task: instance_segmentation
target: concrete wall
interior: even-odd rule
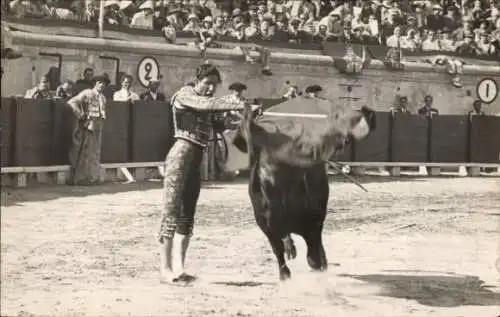
[[[332,98],[349,95],[346,85],[353,85],[353,90],[350,96],[360,98],[354,105],[368,105],[380,111],[387,111],[393,103],[396,94],[408,96],[411,110],[416,111],[422,104],[424,95],[431,94],[434,98],[436,107],[443,114],[463,114],[470,110],[476,94],[476,86],[480,80],[486,77],[494,78],[500,85],[500,67],[472,66],[465,67],[465,73],[462,79],[463,88],[454,88],[450,83],[450,78],[442,68],[433,69],[430,65],[418,64],[408,64],[404,72],[388,72],[379,61],[372,61],[372,65],[360,75],[353,78],[339,73],[333,66],[331,58],[327,56],[310,56],[277,52],[273,53],[272,76],[261,75],[259,66],[246,64],[240,52],[226,49],[214,49],[209,52],[209,59],[220,67],[223,73],[224,83],[218,93],[227,93],[227,87],[231,82],[238,81],[244,82],[248,86],[247,97],[279,98],[283,93],[286,79],[302,88],[311,84],[319,84],[324,87],[326,96]],[[162,82],[162,89],[167,95],[192,79],[194,74],[194,66],[202,62],[197,49],[184,46],[179,46],[160,43],[148,43],[95,39],[85,39],[61,36],[33,34],[21,32],[12,32],[14,46],[24,51],[26,58],[8,62],[4,67],[5,72],[2,81],[2,96],[25,94],[26,90],[36,84],[37,80],[52,66],[57,66],[57,59],[52,57],[38,56],[40,52],[61,54],[63,58],[61,74],[61,79],[79,79],[85,67],[94,67],[97,73],[108,72],[114,80],[115,62],[101,59],[100,56],[117,57],[120,61],[120,71],[137,77],[137,65],[144,56],[153,56],[158,60],[163,77]],[[500,113],[500,96],[492,103],[483,107],[487,114]],[[139,93],[145,90],[136,79],[133,89]],[[467,89],[472,93],[472,97],[467,97]]]

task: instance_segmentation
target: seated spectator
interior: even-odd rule
[[[91,89],[93,86],[94,80],[93,82],[94,76],[94,70],[91,68],[85,68],[84,72],[83,73],[83,78],[76,81],[74,89],[74,93],[75,95],[82,91],[86,89]]]
[[[421,46],[421,40],[417,32],[413,29],[409,29],[406,36],[405,36],[401,42],[401,48],[405,49],[409,49],[411,51],[417,51]]]
[[[113,94],[113,101],[132,101],[130,102],[136,101],[140,99],[138,95],[134,92],[131,89],[131,87],[133,80],[132,76],[128,75],[124,75],[121,81],[121,89],[117,91]]]
[[[140,11],[135,14],[132,18],[130,25],[130,27],[146,29],[148,29],[152,30],[153,28],[153,21],[154,17],[153,12],[153,5],[151,0],[149,0],[145,2],[139,7]]]
[[[482,111],[482,104],[481,100],[475,100],[473,103],[473,110],[469,111],[468,114],[469,118],[476,115],[485,115],[485,113],[486,112]]]
[[[194,14],[190,14],[187,18],[187,23],[184,27],[183,30],[184,32],[188,32],[199,33],[200,29],[198,17]]]
[[[88,23],[89,22],[97,22],[99,18],[99,11],[94,2],[94,0],[86,0],[85,10],[83,14],[83,21]]]
[[[438,115],[439,113],[440,112],[436,109],[432,107],[433,101],[433,97],[430,95],[426,95],[424,98],[424,106],[419,109],[418,112],[419,115],[431,117],[434,115]]]
[[[388,37],[386,43],[387,46],[392,48],[405,47],[404,39],[401,35],[401,28],[399,27],[395,27],[394,30],[394,34]]]
[[[24,0],[14,0],[9,3],[10,11],[12,14],[18,18],[46,18],[51,16],[50,10],[44,5],[43,1],[39,0],[30,1]]]
[[[140,100],[145,101],[164,101],[166,100],[166,96],[162,93],[158,91],[160,85],[160,81],[156,79],[150,81],[147,90],[140,95]]]
[[[313,42],[318,43],[319,43],[336,40],[336,38],[333,34],[329,33],[326,25],[322,25],[320,24],[317,31],[314,35],[313,38]]]
[[[161,30],[163,33],[164,37],[167,42],[167,43],[174,44],[176,43],[176,31],[172,24],[167,20],[165,20]]]
[[[35,87],[31,89],[27,90],[26,94],[25,94],[24,98],[29,99],[51,99],[52,97],[49,90],[49,82],[47,77],[43,76],[40,80],[39,84]]]
[[[474,35],[470,33],[470,34],[465,35],[464,42],[457,47],[457,53],[461,55],[476,56],[481,54],[480,50],[474,42]]]
[[[105,7],[104,22],[108,24],[115,25],[128,25],[128,19],[126,15],[120,10],[119,2],[115,0],[113,1],[107,1],[105,5]]]
[[[449,29],[446,27],[441,31],[440,30],[440,35],[441,37],[439,41],[440,43],[441,50],[445,52],[455,52],[457,48],[457,44],[455,40],[451,37],[451,33]]]
[[[399,96],[398,104],[390,109],[390,110],[392,114],[399,113],[409,114],[411,113],[409,109],[408,108],[408,98],[405,96]]]
[[[435,31],[433,30],[428,30],[427,36],[426,38],[422,43],[422,50],[425,51],[440,51],[441,47],[439,39],[436,35]]]
[[[492,56],[497,54],[497,51],[491,36],[486,32],[483,32],[479,34],[479,41],[477,42],[477,46],[481,55],[487,55]]]
[[[67,99],[72,97],[73,95],[72,89],[73,87],[73,82],[69,80],[65,80],[61,85],[57,87],[55,96],[56,98]]]
[[[225,24],[224,19],[222,16],[216,16],[214,22],[214,30],[216,34],[217,37],[224,36],[226,36],[227,35],[229,31]],[[253,24],[255,25],[255,20],[252,20]]]

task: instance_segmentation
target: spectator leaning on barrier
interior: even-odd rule
[[[399,96],[398,100],[398,104],[390,109],[390,110],[392,114],[399,113],[409,114],[411,113],[409,109],[408,108],[408,100],[407,96]]]
[[[439,112],[436,108],[432,107],[433,103],[433,97],[430,95],[426,95],[424,98],[424,106],[422,107],[418,110],[418,114],[421,115],[431,117],[434,115],[438,115],[440,113]]]
[[[121,82],[121,89],[117,91],[113,94],[113,101],[130,101],[132,102],[136,101],[140,99],[138,95],[134,92],[131,89],[131,87],[133,80],[132,76],[128,75],[126,75],[122,77]]]
[[[70,80],[65,80],[61,85],[57,87],[55,96],[56,98],[67,99],[73,96],[72,87],[73,89],[73,82]]]
[[[165,101],[166,99],[166,95],[158,91],[160,85],[160,81],[158,79],[154,79],[149,81],[149,84],[147,89],[145,92],[141,93],[140,98],[143,101]]]
[[[73,133],[73,139],[69,155],[71,166],[71,170],[69,184],[76,185],[92,185],[98,183],[100,179],[101,168],[100,164],[102,131],[103,125],[106,118],[106,99],[103,93],[105,86],[109,84],[109,79],[104,76],[97,76],[93,79],[94,85],[92,89],[85,89],[68,101],[68,104],[72,110],[78,122]]]
[[[485,115],[485,113],[482,109],[482,104],[481,100],[475,100],[473,103],[473,110],[472,110],[468,112],[468,116],[471,117],[477,115]]]
[[[38,85],[35,87],[27,91],[24,98],[29,99],[51,99],[52,97],[49,90],[49,82],[47,76],[42,76]]]

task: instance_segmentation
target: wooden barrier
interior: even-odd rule
[[[11,166],[15,165],[14,161],[15,145],[15,124],[16,122],[15,117],[16,113],[15,102],[14,98],[2,98],[0,106],[0,113],[1,135],[1,166]]]
[[[401,114],[396,114],[393,116],[391,136],[391,161],[398,162],[428,162],[428,126],[429,128],[428,118],[422,116]]]
[[[500,117],[488,116],[472,116],[469,136],[470,138],[470,155],[469,162],[486,163],[496,163],[500,162]]]
[[[377,117],[377,128],[367,139],[348,145],[334,160],[348,162],[354,167],[362,169],[374,164],[380,167],[394,167],[394,171],[402,166],[423,166],[431,168],[431,174],[440,174],[439,166],[467,166],[470,175],[477,175],[481,167],[500,164],[500,143],[498,139],[500,132],[500,117],[482,116],[475,116],[470,119],[466,116],[453,116],[443,115],[430,118],[413,115],[392,115],[386,112],[378,112]],[[68,164],[68,154],[75,120],[65,101],[35,100],[16,98],[2,98],[2,105],[0,109],[2,167],[17,167],[22,168],[46,166],[64,166]],[[137,102],[133,104],[118,102],[108,102],[107,117],[103,131],[102,164],[123,164],[147,162],[162,162],[173,141],[173,133],[171,111],[167,103],[155,102]],[[129,174],[140,179],[142,171],[137,174]],[[267,103],[279,101],[269,99]]]
[[[467,137],[469,126],[469,121],[466,116],[450,115],[444,116],[435,116],[430,120],[429,151],[430,162],[451,163],[467,162],[467,158],[468,142]]]
[[[173,143],[173,125],[171,108],[168,103],[162,102],[135,102],[132,106],[132,118],[133,126],[131,138],[132,156],[130,161],[134,162],[163,161]]]
[[[390,161],[391,149],[391,142],[392,114],[388,112],[376,112],[376,120],[377,124],[376,128],[366,139],[356,142],[355,141],[354,154],[354,161],[359,162],[386,162]]]
[[[121,163],[128,162],[130,158],[129,150],[131,150],[130,143],[130,130],[131,128],[130,111],[131,104],[128,102],[118,102],[112,101],[107,103],[106,110],[107,114],[102,133],[102,140],[101,161],[104,163]]]
[[[14,160],[15,166],[44,166],[53,164],[53,149],[52,144],[54,129],[53,119],[54,107],[52,100],[37,100],[18,98],[16,99],[15,148],[15,158]]]

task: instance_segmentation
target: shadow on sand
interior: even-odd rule
[[[256,287],[264,285],[276,285],[276,283],[259,282],[251,281],[216,281],[211,283],[211,284],[228,286],[239,287]]]
[[[451,275],[394,275],[390,274],[358,275],[354,275],[344,274],[343,276],[378,285],[382,288],[378,295],[405,299],[414,300],[423,305],[437,307],[455,307],[472,305],[481,306],[495,306],[500,304],[500,294],[490,290],[493,286],[485,285],[484,281],[475,276]]]

